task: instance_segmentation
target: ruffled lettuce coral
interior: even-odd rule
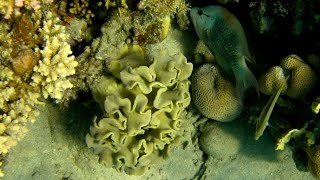
[[[140,175],[148,169],[151,164],[167,157],[172,143],[176,140],[179,135],[179,131],[183,120],[181,116],[190,102],[189,85],[190,83],[187,78],[191,75],[193,67],[182,54],[177,54],[173,56],[168,55],[166,51],[160,51],[150,59],[144,58],[143,51],[137,46],[132,49],[130,49],[128,55],[122,59],[113,61],[110,65],[110,72],[114,75],[103,77],[98,80],[93,89],[93,95],[95,100],[99,103],[105,113],[102,118],[98,120],[95,117],[93,125],[90,129],[90,133],[86,137],[86,141],[88,146],[94,149],[95,153],[99,154],[101,162],[108,166],[127,173],[128,174]],[[127,58],[131,56],[131,61]]]

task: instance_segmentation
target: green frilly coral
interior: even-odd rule
[[[153,57],[153,62],[145,59],[140,47],[133,47],[127,56],[120,60],[116,60],[111,63],[109,71],[115,76],[110,76],[102,77],[96,84],[93,89],[93,94],[94,98],[100,105],[104,111],[103,117],[98,121],[96,117],[93,125],[90,129],[90,134],[87,135],[86,140],[88,146],[93,148],[95,152],[100,155],[100,161],[108,166],[127,173],[128,174],[140,175],[148,169],[152,163],[156,162],[168,156],[169,148],[172,143],[178,136],[182,120],[181,116],[185,109],[190,104],[189,83],[188,78],[191,74],[193,66],[186,59],[182,54],[177,54],[173,56],[169,56],[166,51],[162,51]],[[131,62],[126,58],[131,56]]]

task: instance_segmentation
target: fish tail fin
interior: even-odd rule
[[[239,73],[235,75],[236,85],[237,96],[241,98],[243,97],[246,90],[252,87],[255,88],[258,97],[258,99],[260,95],[259,92],[259,88],[258,83],[254,75],[253,74],[245,64],[245,68],[243,68],[243,72]]]

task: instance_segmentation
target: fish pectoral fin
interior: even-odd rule
[[[210,36],[211,38],[212,32],[212,30],[208,29],[205,30],[206,34],[205,32],[206,38],[207,40]]]
[[[246,64],[244,60],[241,60],[242,65],[241,63],[240,67],[242,68],[238,68],[235,72],[236,85],[236,89],[237,95],[238,97],[242,98],[246,90],[252,87],[252,89],[253,87],[256,91],[259,98],[259,86],[257,81],[254,75],[249,69]]]
[[[251,56],[244,56],[244,59],[252,64],[256,64],[256,62],[254,58],[250,55]]]

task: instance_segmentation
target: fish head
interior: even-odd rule
[[[193,23],[198,36],[199,36],[200,39],[204,40],[208,38],[207,36],[208,36],[207,32],[211,29],[212,29],[213,25],[216,20],[216,18],[215,13],[214,13],[210,11],[209,12],[210,8],[206,7],[201,8],[197,7],[193,7],[192,9],[191,7],[190,13],[191,19]],[[211,5],[210,7],[212,7]]]
[[[229,26],[233,29],[237,30],[237,28],[242,28],[238,26],[241,26],[236,17],[225,8],[220,6],[210,5],[212,6],[202,7],[203,8],[195,7],[191,8],[190,13],[191,18],[197,33],[200,39],[202,39],[206,37],[208,32],[209,31],[214,29],[212,28],[215,24],[216,23],[220,23],[218,24],[224,23]]]

